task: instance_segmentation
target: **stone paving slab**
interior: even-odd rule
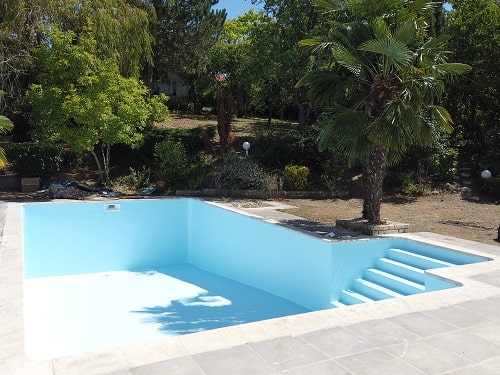
[[[22,305],[22,245],[20,204],[10,202],[5,209],[5,224],[0,250],[0,375],[7,375],[136,375],[177,374],[187,375],[254,374],[388,374],[491,375],[500,373],[500,247],[487,245],[429,233],[414,233],[402,235],[418,240],[490,257],[493,261],[435,271],[437,275],[455,280],[464,285],[458,288],[336,309],[326,310],[209,331],[147,343],[115,348],[47,361],[33,361],[24,356],[24,329]],[[286,224],[286,220],[300,220],[275,213],[267,216],[268,211],[258,212],[263,218]]]

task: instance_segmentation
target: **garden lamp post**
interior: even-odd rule
[[[481,173],[481,177],[485,179],[491,178],[492,177],[492,173],[488,170],[483,170]]]
[[[250,148],[250,143],[246,141],[244,141],[242,146],[246,153],[246,156],[248,156],[248,151]]]

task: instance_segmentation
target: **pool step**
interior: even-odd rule
[[[387,249],[386,257],[392,260],[412,266],[418,268],[426,270],[427,269],[439,268],[453,266],[453,264],[445,261],[404,250],[395,248]]]
[[[368,297],[373,300],[380,300],[398,297],[402,297],[404,294],[399,293],[394,290],[368,280],[361,278],[357,278],[353,283],[351,289],[356,292]]]
[[[365,269],[362,276],[354,280],[349,289],[342,291],[337,302],[332,300],[331,304],[335,307],[342,307],[348,305],[358,304],[392,298],[421,293],[425,292],[425,270],[452,266],[453,264],[443,260],[401,249],[395,248],[391,248],[386,251],[385,256],[377,259],[373,267]]]
[[[339,301],[332,301],[331,304],[333,308],[337,308],[349,306]]]
[[[418,283],[423,284],[425,280],[425,270],[420,268],[415,267],[408,264],[403,263],[387,258],[383,257],[376,260],[375,264],[375,268],[409,280]]]
[[[374,268],[367,268],[364,273],[364,278],[367,280],[380,285],[384,287],[395,291],[400,294],[405,295],[409,295],[414,294],[421,293],[425,291],[425,284],[416,283],[405,278],[397,276],[393,274]]]
[[[373,302],[374,300],[360,293],[358,293],[352,290],[344,290],[343,292],[342,290],[339,300],[342,304],[347,305],[351,305],[364,303],[369,302]]]

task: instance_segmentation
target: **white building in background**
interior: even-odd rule
[[[170,97],[174,101],[183,99],[187,98],[189,91],[189,87],[188,83],[184,82],[182,78],[176,74],[169,74],[165,77],[163,77],[156,81],[155,87],[156,91],[164,93]]]

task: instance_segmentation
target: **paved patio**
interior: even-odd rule
[[[198,374],[403,374],[500,374],[500,246],[488,245],[430,233],[414,233],[401,236],[493,258],[491,262],[434,270],[436,275],[460,282],[463,287],[337,309],[325,310],[149,342],[45,361],[29,360],[24,353],[24,344],[21,204],[17,203],[0,203],[0,229],[4,222],[0,251],[0,375],[12,375],[111,374],[115,375]],[[277,203],[274,207],[238,209],[247,213],[320,236],[330,231],[346,237],[351,234],[275,211],[282,206]]]

